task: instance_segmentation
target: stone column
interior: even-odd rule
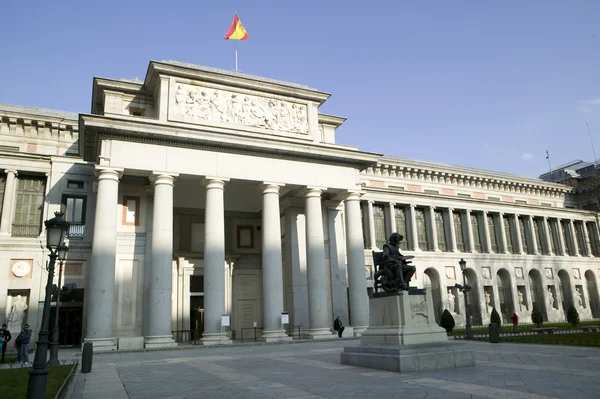
[[[388,237],[393,233],[397,231],[397,229],[395,217],[395,203],[391,202],[390,202],[387,207],[388,213],[388,222],[386,225],[387,229],[386,234],[386,238],[390,238]]]
[[[144,339],[146,348],[172,347],[177,345],[172,336],[172,273],[173,251],[173,187],[176,174],[160,173],[154,172],[150,179],[154,186],[154,194],[151,245],[151,263],[149,285],[149,301],[151,308],[148,313],[147,334]]]
[[[7,174],[4,192],[4,198],[2,206],[2,212],[0,222],[0,235],[5,236],[10,235],[11,229],[11,223],[12,219],[14,202],[15,198],[15,185],[16,177],[18,173],[16,169],[8,169],[4,171]]]
[[[543,221],[544,225],[544,229],[546,241],[546,243],[548,250],[548,255],[553,256],[554,256],[553,249],[552,251],[553,246],[552,241],[553,243],[552,236],[552,235],[548,221],[548,217],[544,216]]]
[[[517,245],[516,252],[519,254],[524,255],[522,238],[521,236],[519,220],[519,214],[514,214],[514,224],[517,241]]]
[[[468,235],[468,242],[469,252],[474,253],[476,252],[474,246],[474,240],[473,229],[471,221],[471,211],[470,209],[466,209],[465,213],[466,219],[466,223]]]
[[[448,208],[447,211],[448,218],[449,224],[450,238],[451,244],[451,248],[450,248],[452,252],[459,252],[457,246],[456,229],[455,231],[453,208]]]
[[[483,211],[482,215],[483,221],[484,234],[485,246],[485,251],[489,253],[493,253],[492,247],[491,244],[491,240],[488,221],[488,213],[487,211]]]
[[[417,230],[416,221],[416,205],[414,204],[410,204],[410,233],[412,240],[413,251],[418,252],[422,251],[419,247]]]
[[[497,252],[502,253],[508,254],[510,253],[508,249],[508,241],[509,237],[506,236],[505,225],[504,217],[504,213],[500,212],[502,213],[499,213],[499,224],[501,232],[501,238],[502,242],[501,244],[503,247]]]
[[[95,166],[98,174],[98,182],[92,250],[89,267],[86,269],[88,273],[86,295],[87,325],[85,341],[93,343],[94,351],[110,351],[116,349],[116,343],[113,334],[113,320],[115,293],[115,270],[119,180],[122,175],[123,169],[118,169]]]
[[[589,232],[585,220],[581,221],[583,227],[584,241],[586,246],[587,252],[587,256],[589,257],[593,257],[590,239],[589,236]]]
[[[346,244],[347,252],[349,293],[351,322],[354,329],[354,335],[359,336],[368,326],[369,314],[366,279],[365,274],[365,265],[364,252],[362,240],[362,226],[360,218],[360,194],[357,192],[350,192],[345,201],[346,225]]]
[[[565,238],[563,234],[562,223],[562,222],[561,218],[557,218],[557,230],[559,238],[561,248],[559,249],[561,253],[561,255],[566,256],[567,254],[567,250]]]
[[[435,206],[429,206],[429,214],[431,237],[433,246],[433,250],[436,252],[440,252],[438,241],[437,230],[435,220]]]
[[[576,233],[573,219],[569,219],[570,234],[574,249],[575,255],[576,256],[581,256],[581,255],[579,251],[579,244],[578,242]]]
[[[212,177],[206,177],[204,182],[206,187],[205,226],[204,275],[204,331],[200,344],[207,345],[231,342],[221,330],[221,317],[225,310],[225,238],[224,215],[224,187],[228,179]]]
[[[535,223],[533,215],[529,215],[528,220],[529,218],[529,227],[533,252],[536,255],[541,255],[541,250],[542,249],[538,248],[537,241],[537,237],[535,233]]]
[[[367,205],[368,231],[369,232],[368,236],[369,242],[368,240],[369,248],[372,249],[376,249],[375,225],[374,222],[374,212],[373,207],[374,201],[370,200],[368,202],[367,200]]]
[[[309,312],[309,328],[308,335],[312,338],[334,338],[329,326],[333,323],[328,319],[327,286],[326,288],[327,276],[327,271],[325,265],[325,259],[323,225],[321,199],[322,188],[308,187],[305,209],[306,217],[307,272],[308,284]]]
[[[281,322],[281,315],[283,311],[283,281],[282,258],[280,213],[279,196],[279,189],[283,184],[264,182],[263,187],[262,234],[262,267],[263,289],[263,311],[264,328],[261,338],[267,342],[273,342],[291,340],[286,334]]]

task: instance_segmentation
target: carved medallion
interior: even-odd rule
[[[11,270],[14,276],[20,278],[27,276],[31,271],[31,264],[27,261],[23,260],[19,260],[21,261],[16,261],[12,266]]]

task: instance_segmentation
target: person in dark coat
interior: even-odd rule
[[[7,329],[7,325],[3,323],[0,332],[0,341],[2,342],[1,355],[1,362],[4,363],[5,361],[5,355],[8,344],[12,338],[10,331]]]
[[[342,337],[343,332],[345,328],[339,316],[337,316],[334,322],[334,330],[338,332],[338,337]]]

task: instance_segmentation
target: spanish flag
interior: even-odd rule
[[[225,40],[245,40],[249,37],[246,31],[238,17],[235,13],[233,21],[228,31],[224,37]]]

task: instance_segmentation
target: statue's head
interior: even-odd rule
[[[403,237],[402,235],[396,232],[395,232],[390,235],[389,240],[392,243],[399,243],[401,240],[402,242]]]

